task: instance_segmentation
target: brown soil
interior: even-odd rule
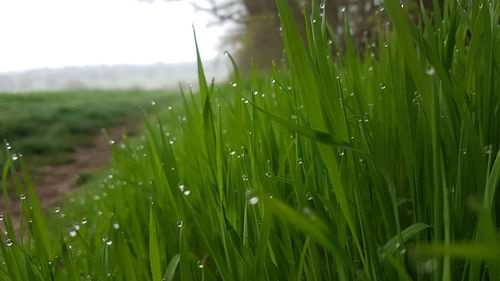
[[[70,156],[72,160],[68,163],[63,164],[40,166],[31,166],[30,171],[32,175],[33,185],[38,195],[42,208],[47,209],[54,207],[64,195],[77,189],[83,184],[78,181],[78,175],[88,175],[100,170],[106,165],[111,155],[109,139],[116,141],[116,144],[119,144],[124,134],[129,135],[136,133],[140,124],[140,120],[134,118],[122,125],[106,129],[107,138],[101,133],[90,138],[93,138],[89,145],[78,147],[74,149]],[[18,221],[19,215],[19,203],[17,198],[11,199],[12,215],[14,223]]]

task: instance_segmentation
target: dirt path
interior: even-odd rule
[[[30,167],[30,172],[32,175],[33,184],[40,200],[43,209],[48,209],[54,207],[64,195],[79,188],[82,184],[78,182],[78,175],[87,175],[100,170],[107,164],[111,155],[108,138],[101,133],[92,137],[91,145],[77,147],[71,154],[72,161],[66,164],[50,165],[38,167]],[[124,133],[127,135],[131,135],[137,132],[141,122],[139,119],[133,119],[119,126],[107,128],[106,132],[110,139],[119,143]],[[11,203],[13,220],[17,223],[19,216],[19,203],[17,198],[12,198]]]

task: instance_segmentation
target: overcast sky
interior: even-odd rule
[[[188,1],[157,1],[150,3],[133,0],[0,0],[0,72],[17,71],[46,67],[51,68],[80,65],[119,64],[148,64],[160,62],[186,62],[195,60],[195,51],[191,25],[195,24],[203,59],[210,59],[218,55],[217,44],[223,29],[217,26],[207,27],[207,23],[211,20],[209,15],[200,12],[195,13]]]

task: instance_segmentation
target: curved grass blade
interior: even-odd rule
[[[289,129],[298,133],[310,139],[327,145],[331,145],[339,148],[346,149],[359,152],[364,153],[364,152],[356,148],[352,147],[349,143],[338,138],[328,133],[319,131],[299,125],[275,115],[268,111],[264,109],[249,101],[248,102],[259,111],[263,113],[275,121]]]

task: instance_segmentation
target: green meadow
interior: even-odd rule
[[[422,9],[416,24],[397,0],[385,0],[380,13],[390,18],[392,25],[380,24],[378,40],[361,51],[354,48],[346,12],[345,38],[331,37],[333,28],[325,20],[323,7],[314,1],[306,19],[306,37],[302,38],[286,0],[277,0],[287,60],[275,65],[271,74],[263,75],[257,68],[249,75],[240,74],[235,63],[231,81],[223,85],[208,83],[203,70],[202,58],[198,52],[199,92],[184,89],[180,103],[172,107],[156,105],[154,117],[146,120],[144,138],[113,145],[112,162],[105,176],[67,198],[64,205],[48,212],[42,210],[23,160],[8,158],[3,167],[2,186],[4,198],[14,191],[21,200],[21,222],[11,220],[8,210],[1,218],[6,232],[1,233],[0,280],[226,280],[474,280],[493,281],[500,277],[500,206],[499,202],[500,158],[500,4],[496,1],[446,1],[432,12]]]
[[[121,91],[92,91],[70,92],[29,93],[19,94],[0,94],[0,137],[2,142],[6,141],[20,153],[39,163],[63,163],[70,160],[67,154],[76,146],[89,145],[93,135],[100,133],[100,129],[120,125],[132,120],[142,118],[144,111],[151,109],[151,102],[156,101],[164,104],[170,97],[169,93],[158,91],[143,91],[123,90]],[[0,149],[0,155],[5,154],[5,149],[2,145]]]

